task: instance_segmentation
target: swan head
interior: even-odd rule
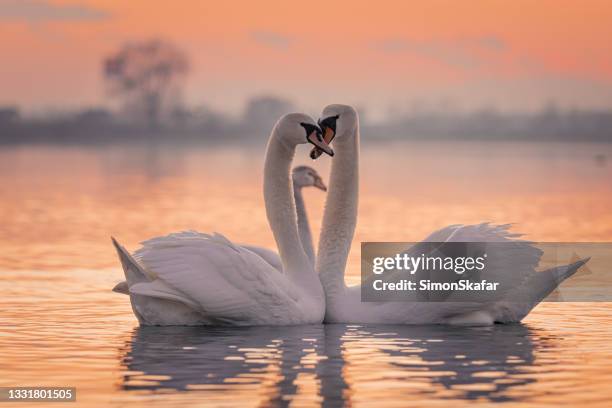
[[[298,166],[293,169],[292,177],[294,186],[301,188],[313,186],[323,191],[327,191],[327,188],[319,174],[316,171],[316,170],[308,166]]]
[[[300,113],[290,113],[280,118],[276,125],[276,133],[282,137],[282,142],[295,145],[299,144],[310,143],[323,152],[331,156],[334,155],[333,149],[324,141],[320,127],[317,124],[310,116]]]
[[[321,129],[323,136],[323,140],[328,146],[337,135],[339,140],[347,135],[353,133],[358,123],[358,115],[356,110],[352,107],[348,105],[337,104],[333,104],[325,107],[318,122],[318,124]],[[316,146],[311,150],[310,157],[314,160],[321,156],[323,152]]]

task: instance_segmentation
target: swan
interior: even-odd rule
[[[486,223],[475,225],[451,225],[431,234],[425,241],[434,242],[512,242],[510,253],[497,254],[513,260],[512,271],[502,267],[492,271],[496,276],[509,278],[522,282],[500,299],[488,303],[460,302],[361,302],[361,285],[346,287],[344,280],[344,272],[355,229],[358,207],[359,119],[355,109],[346,105],[328,105],[323,111],[319,121],[325,143],[334,143],[335,155],[333,160],[316,262],[316,266],[325,292],[326,304],[325,322],[336,323],[440,324],[459,325],[489,325],[497,322],[502,323],[517,322],[523,319],[531,310],[563,281],[576,272],[588,259],[540,272],[535,271],[542,253],[528,242],[516,239],[521,234],[513,234],[508,231],[509,225],[493,225]],[[311,152],[311,158],[315,159],[323,153],[315,147]]]
[[[176,233],[147,240],[133,256],[113,238],[125,275],[133,311],[141,325],[283,325],[321,323],[325,309],[323,289],[313,266],[302,248],[297,229],[297,220],[289,176],[290,168],[297,145],[309,142],[331,155],[333,151],[322,139],[320,130],[312,118],[303,114],[294,113],[283,116],[276,124],[268,141],[264,170],[264,197],[267,217],[279,250],[283,271],[275,268],[259,255],[244,247],[234,244],[221,234],[207,234],[190,231]]]

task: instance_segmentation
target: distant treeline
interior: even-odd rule
[[[90,109],[68,114],[38,118],[22,118],[16,108],[0,108],[0,144],[59,143],[74,144],[139,143],[155,141],[174,143],[223,143],[231,141],[242,143],[263,143],[274,123],[283,113],[295,111],[295,106],[288,101],[273,97],[262,97],[250,100],[243,114],[238,117],[232,117],[205,109],[176,109],[154,125],[131,118],[127,113],[116,113],[103,109]],[[495,139],[601,141],[612,141],[612,111],[563,111],[549,108],[535,113],[502,113],[490,110],[469,113],[417,112],[396,115],[383,122],[369,123],[366,114],[362,115],[362,138],[366,140],[397,139]]]
[[[491,110],[487,110],[461,114],[455,113],[416,113],[400,115],[382,124],[367,127],[372,136],[383,137],[443,138],[450,139],[516,139],[541,140],[612,141],[612,111],[598,111],[574,110],[562,111],[551,108],[533,113],[502,113]]]
[[[259,142],[265,139],[277,119],[285,113],[295,111],[293,104],[286,100],[268,96],[255,98],[249,101],[243,113],[238,117],[233,117],[204,108],[193,109],[177,108],[165,113],[153,122],[146,121],[137,113],[139,109],[127,110],[116,113],[103,108],[87,109],[77,112],[59,115],[50,115],[34,118],[22,118],[17,108],[0,108],[0,143],[6,144],[29,143],[103,144],[108,143],[128,143],[159,142],[182,143],[213,142],[224,143],[229,141],[250,142]]]

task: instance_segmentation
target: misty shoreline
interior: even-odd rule
[[[5,108],[0,110],[0,146],[43,144],[56,145],[158,144],[189,145],[199,144],[208,145],[234,143],[242,145],[260,145],[265,144],[271,128],[286,109],[263,109],[256,107],[238,118],[231,118],[225,115],[208,111],[204,114],[184,110],[154,125],[132,120],[102,109],[91,109],[58,117],[33,118],[22,118],[17,109]],[[378,142],[408,140],[449,141],[473,140],[494,141],[545,141],[612,142],[612,111],[561,111],[546,109],[535,113],[501,113],[494,111],[480,111],[469,113],[413,113],[396,115],[383,122],[372,123],[367,118],[367,111],[362,117],[361,140]]]

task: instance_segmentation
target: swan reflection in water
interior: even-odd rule
[[[407,401],[422,398],[479,399],[487,401],[506,401],[519,399],[525,393],[508,393],[513,389],[536,381],[528,369],[534,364],[534,350],[550,347],[550,338],[539,336],[522,324],[475,328],[453,328],[438,326],[315,325],[311,326],[226,328],[218,327],[136,327],[121,357],[127,369],[121,385],[123,389],[171,392],[191,392],[195,398],[207,398],[206,392],[223,391],[223,397],[236,401],[242,398],[265,398],[264,405],[287,405],[294,397],[308,398],[325,406],[337,406],[352,400],[390,398]],[[240,393],[248,387],[250,394]]]

